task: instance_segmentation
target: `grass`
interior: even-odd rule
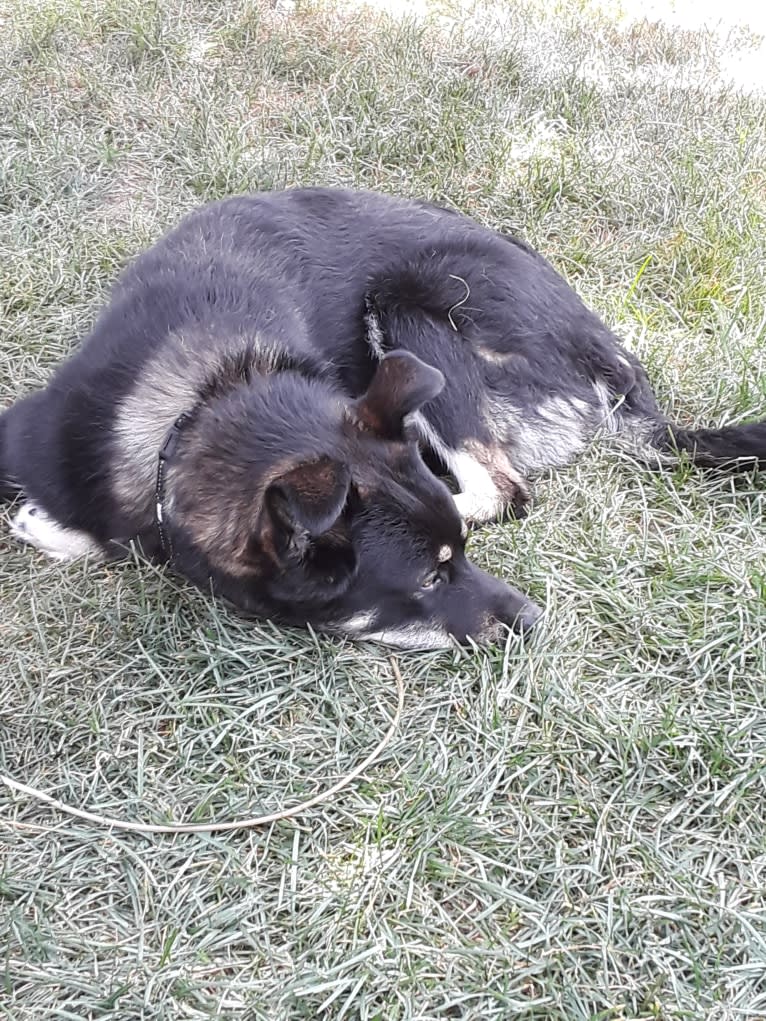
[[[548,602],[546,630],[527,646],[403,657],[407,701],[400,732],[361,784],[299,820],[226,836],[153,838],[98,830],[0,790],[0,1016],[19,1021],[56,1019],[310,1021],[725,1019],[766,1018],[766,552],[763,478],[713,479],[689,470],[649,476],[595,449],[571,469],[539,480],[530,518],[481,530],[471,540],[476,560]],[[729,35],[614,20],[583,3],[496,5],[471,14],[441,2],[425,21],[300,3],[292,14],[245,0],[1,0],[0,5],[0,402],[37,387],[86,330],[120,266],[196,204],[231,192],[303,183],[356,185],[447,201],[498,228],[515,230],[540,247],[647,364],[664,403],[685,423],[766,416],[766,99],[725,81],[725,52],[753,53],[759,41],[740,28]],[[0,709],[0,770],[97,811],[153,820],[229,818],[304,798],[362,759],[382,733],[396,700],[385,652],[239,622],[202,595],[143,565],[55,567],[13,543],[2,529],[0,571],[3,670]]]

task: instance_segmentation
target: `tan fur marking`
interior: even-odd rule
[[[507,497],[509,502],[517,496],[528,498],[529,490],[526,481],[520,473],[515,470],[506,452],[498,445],[488,446],[475,441],[467,441],[463,449],[487,470],[502,495]]]
[[[257,565],[248,551],[248,544],[261,522],[265,494],[269,487],[298,467],[295,460],[284,460],[270,466],[260,479],[257,489],[245,505],[238,498],[237,475],[227,478],[216,476],[214,493],[201,486],[198,474],[191,466],[204,461],[205,455],[203,444],[204,422],[199,435],[194,434],[185,453],[184,465],[170,471],[168,475],[168,487],[175,492],[183,524],[197,547],[204,553],[212,565],[230,574],[242,577],[258,575]],[[271,527],[266,521],[261,528],[259,546],[264,559],[278,560]],[[186,490],[187,485],[192,487],[191,492]]]
[[[127,513],[144,517],[148,525],[153,512],[153,494],[159,448],[168,430],[177,417],[196,403],[199,387],[214,376],[217,369],[251,344],[257,351],[255,361],[259,370],[267,372],[275,354],[266,348],[260,351],[257,337],[231,337],[223,350],[212,336],[207,342],[200,332],[192,338],[190,334],[179,333],[166,338],[159,350],[143,369],[134,388],[124,399],[114,421],[115,457],[113,469],[113,491],[120,505]]]
[[[470,440],[456,456],[457,478],[463,491],[454,498],[460,514],[467,520],[477,523],[493,520],[500,516],[507,507],[530,499],[526,481],[515,471],[506,453],[498,446],[488,446]]]
[[[233,575],[244,576],[255,573],[255,564],[247,555],[248,541],[258,527],[266,489],[285,468],[277,468],[262,479],[253,498],[244,506],[238,496],[240,489],[235,478],[216,478],[216,492],[209,492],[209,486],[202,486],[199,472],[193,468],[196,460],[193,449],[185,451],[184,463],[168,475],[168,486],[175,491],[173,512],[200,551],[204,553],[212,565]],[[265,557],[276,558],[269,529],[263,536],[261,547]]]
[[[479,523],[492,520],[500,515],[506,507],[519,499],[526,500],[529,496],[527,484],[522,475],[516,471],[500,443],[489,445],[470,440],[459,450],[452,449],[444,442],[420,411],[410,416],[410,423],[417,431],[423,442],[433,449],[454,476],[462,491],[454,497],[457,508],[463,519]]]

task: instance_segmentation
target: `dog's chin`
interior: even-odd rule
[[[360,636],[361,640],[373,642],[394,649],[398,649],[406,651],[430,651],[450,648],[457,643],[448,633],[416,626],[410,626],[405,628],[387,629],[371,632]]]
[[[356,641],[373,642],[390,648],[411,651],[424,651],[451,648],[454,644],[454,640],[447,632],[431,627],[414,623],[393,627],[376,627],[376,614],[372,612],[361,612],[346,620],[324,629],[333,633],[347,637]]]

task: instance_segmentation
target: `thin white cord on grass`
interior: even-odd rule
[[[396,711],[388,730],[376,747],[361,763],[330,787],[305,801],[286,809],[259,816],[234,821],[191,824],[155,824],[126,821],[98,814],[69,805],[35,788],[26,785],[1,773],[0,778],[10,788],[43,802],[65,813],[105,827],[147,834],[210,833],[257,827],[294,817],[329,799],[346,787],[378,758],[393,736],[400,722],[404,703],[404,684],[396,659],[390,660],[396,685],[398,700]]]

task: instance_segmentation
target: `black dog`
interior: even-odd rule
[[[494,640],[506,624],[524,630],[541,611],[518,591],[478,570],[464,558],[464,520],[489,521],[508,508],[523,513],[530,472],[571,461],[598,432],[617,436],[650,459],[671,458],[681,449],[702,465],[761,466],[766,460],[766,424],[689,433],[666,422],[641,367],[541,256],[515,238],[501,236],[441,207],[363,192],[298,189],[225,200],[197,211],[126,270],[88,339],[42,391],[19,402],[0,417],[0,475],[6,497],[22,490],[26,499],[13,524],[15,534],[57,558],[120,551],[132,539],[193,581],[215,591],[247,613],[412,647],[442,646],[452,637]],[[459,491],[454,498],[422,458],[450,474]]]

